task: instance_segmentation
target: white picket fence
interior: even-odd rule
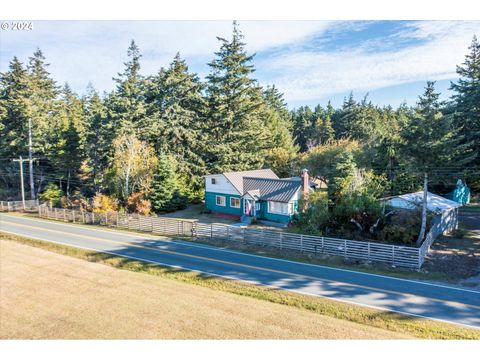
[[[420,268],[421,265],[419,249],[414,247],[401,246],[362,241],[349,240],[343,239],[289,233],[282,231],[269,230],[240,227],[218,224],[212,224],[196,223],[194,229],[194,238],[205,239],[205,238],[220,239],[244,244],[248,244],[262,246],[268,246],[284,250],[290,250],[303,252],[307,253],[340,256],[347,259],[385,263],[395,266],[413,268]]]
[[[105,213],[101,214],[60,208],[50,208],[45,205],[38,206],[38,202],[25,202],[29,209],[37,209],[40,217],[68,222],[77,223],[93,224],[118,228],[143,231],[163,235],[191,237],[195,239],[219,239],[247,245],[267,246],[275,248],[319,255],[326,255],[339,256],[345,259],[388,264],[393,266],[420,269],[435,237],[429,235],[421,248],[378,243],[290,233],[279,230],[272,230],[258,229],[219,224],[209,224],[196,221],[154,216],[144,216],[136,214]],[[23,210],[22,202],[2,202],[0,204],[0,211],[8,211]]]

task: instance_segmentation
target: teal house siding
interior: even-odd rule
[[[279,222],[284,223],[288,223],[292,220],[294,215],[285,215],[281,214],[271,213],[268,210],[268,202],[266,201],[262,201],[261,204],[261,210],[262,214],[261,218],[259,215],[259,218],[271,221]],[[295,210],[297,207],[297,205],[294,205]]]
[[[233,215],[237,215],[240,217],[242,214],[242,206],[243,204],[240,195],[221,194],[223,193],[205,192],[205,205],[206,209],[216,213],[223,213]],[[239,208],[231,207],[230,204],[230,197],[239,198],[241,201]],[[224,196],[226,199],[225,206],[220,206],[216,204],[216,195],[220,196]]]

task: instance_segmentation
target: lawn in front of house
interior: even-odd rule
[[[240,220],[229,217],[224,217],[218,214],[207,213],[205,207],[203,203],[199,204],[193,204],[189,205],[186,209],[176,211],[170,213],[160,214],[160,216],[165,217],[181,219],[186,220],[196,220],[203,223],[209,223],[229,224],[238,223]]]

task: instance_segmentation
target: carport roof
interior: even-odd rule
[[[461,206],[461,204],[457,202],[450,200],[438,195],[428,192],[427,193],[427,209],[432,212],[440,213],[446,210],[457,208]],[[410,203],[414,205],[421,205],[423,198],[423,191],[395,196],[388,198],[388,200],[392,200],[396,198],[401,199]]]

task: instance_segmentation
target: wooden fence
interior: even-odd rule
[[[421,265],[419,249],[414,247],[399,246],[387,244],[323,237],[289,233],[282,231],[278,231],[240,227],[218,224],[212,224],[196,223],[194,229],[194,238],[204,238],[221,239],[238,243],[262,246],[268,246],[280,249],[298,251],[307,253],[340,256],[347,259],[385,263],[395,266],[413,268],[420,268]]]
[[[196,221],[154,216],[144,216],[136,214],[122,214],[114,212],[101,214],[92,212],[88,212],[59,208],[52,208],[42,205],[38,207],[39,217],[75,223],[91,224],[126,229],[150,232],[157,234],[177,236],[184,236],[193,237],[193,229]]]
[[[93,224],[125,229],[144,231],[162,235],[191,237],[195,239],[219,239],[248,245],[267,246],[284,250],[298,251],[304,253],[339,256],[346,259],[389,264],[394,266],[420,269],[435,237],[428,237],[420,248],[334,238],[288,233],[283,231],[259,229],[219,224],[208,224],[190,220],[132,214],[107,213],[101,214],[68,209],[52,208],[37,203],[28,205],[37,208],[40,217],[75,223]],[[20,202],[0,202],[0,211],[9,211],[20,210],[24,205]]]
[[[36,208],[40,205],[39,204],[38,200],[27,200],[26,199],[25,204],[21,201],[0,201],[0,212],[15,211],[19,211],[28,210],[33,211],[38,209]]]

